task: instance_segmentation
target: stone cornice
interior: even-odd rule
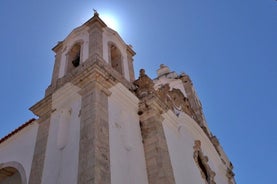
[[[28,109],[30,110],[37,116],[40,118],[46,117],[51,114],[52,108],[52,95],[49,95],[45,97],[30,108]]]
[[[66,83],[66,84],[55,92],[52,96],[52,111],[56,110],[54,109],[64,104],[65,103],[67,103],[73,99],[76,94],[76,93],[81,89],[71,83]]]
[[[69,82],[75,86],[79,87],[81,89],[85,88],[93,83],[97,83],[101,86],[101,90],[110,96],[109,88],[120,82],[124,86],[131,91],[135,88],[133,84],[128,81],[121,75],[117,72],[108,64],[100,57],[98,55],[94,55],[88,59],[78,67],[71,72],[65,75],[64,77],[60,78],[46,90],[46,95],[43,99],[29,109],[40,118],[44,117],[48,117],[52,111],[52,95],[58,90],[65,86]]]
[[[67,74],[63,77],[58,79],[54,84],[50,85],[46,91],[47,96],[54,93],[54,92],[60,88],[68,82],[71,82],[72,84],[82,88],[86,85],[92,81],[97,81],[107,88],[107,89],[119,82],[123,84],[126,88],[131,90],[135,88],[133,84],[128,81],[121,75],[117,72],[108,64],[100,57],[97,55],[93,55],[95,56],[91,57],[71,72]]]
[[[127,51],[133,56],[137,55],[135,54],[137,53],[133,50],[131,45],[126,45],[127,47]]]
[[[55,45],[52,49],[56,54],[63,46],[63,41],[60,41],[56,44],[58,45]]]

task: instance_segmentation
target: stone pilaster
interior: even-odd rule
[[[127,46],[127,52],[128,68],[129,72],[130,80],[132,83],[135,79],[134,70],[133,63],[134,59],[133,61],[133,57],[136,53],[132,50],[131,46]]]
[[[94,81],[84,87],[80,93],[82,97],[80,129],[79,156],[78,180],[78,184],[107,184],[111,183],[110,162],[109,137],[108,114],[108,91],[101,86],[98,82]]]
[[[169,154],[167,143],[162,123],[163,122],[163,118],[161,114],[162,112],[160,108],[159,100],[155,98],[150,99],[144,99],[145,101],[140,104],[140,108],[139,112],[141,113],[140,118],[140,123],[141,129],[144,148],[147,170],[149,184],[174,184],[175,182],[174,176]]]
[[[103,30],[102,29],[102,25],[98,22],[93,23],[95,24],[90,25],[89,34],[89,57],[98,56],[103,57],[103,38],[102,34]]]
[[[161,101],[154,89],[154,84],[152,80],[145,74],[145,70],[141,68],[139,77],[135,82],[134,80],[134,85],[137,87],[136,92],[137,97],[140,99],[138,114],[140,115],[140,124],[142,137],[144,148],[146,162],[147,172],[149,184],[174,184],[175,180],[173,170],[171,163],[166,139],[162,123],[164,119],[161,114],[168,110],[167,106]]]
[[[32,163],[30,175],[29,180],[29,184],[34,184],[41,183],[42,179],[44,164],[45,157],[47,145],[49,131],[51,110],[52,102],[52,96],[48,96],[43,99],[30,108],[30,110],[40,118],[38,120],[39,126],[37,134],[35,148]]]
[[[55,57],[55,61],[53,70],[52,77],[51,85],[55,85],[56,81],[58,78],[61,62],[62,50],[63,45],[61,41],[58,45],[57,43],[57,46],[52,49],[56,54]]]
[[[41,183],[42,179],[43,170],[47,144],[49,130],[50,120],[49,118],[43,122],[40,123],[39,126],[37,134],[36,142],[35,147],[33,158],[30,175],[29,180],[29,184],[36,184]]]

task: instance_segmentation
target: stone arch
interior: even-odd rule
[[[201,142],[200,140],[196,140],[193,149],[194,147],[194,153],[193,157],[200,171],[202,177],[205,181],[208,184],[216,184],[214,180],[215,174],[215,173],[210,167],[208,163],[209,160],[208,157],[203,154],[201,147]]]
[[[123,75],[123,63],[122,54],[120,50],[116,45],[115,43],[111,42],[108,43],[109,53],[109,63],[111,64],[112,68],[116,70],[116,71],[122,75]]]
[[[66,71],[67,73],[72,71],[72,70],[80,65],[82,57],[82,48],[83,42],[82,40],[80,41],[75,42],[69,50],[67,54],[66,53],[67,58],[66,61],[67,59],[66,66]]]
[[[20,163],[13,161],[11,162],[1,163],[0,166],[0,184],[9,184],[16,183],[23,184],[27,184],[27,180],[26,175],[24,168]]]

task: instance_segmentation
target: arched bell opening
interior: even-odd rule
[[[80,61],[81,55],[80,57],[81,49],[81,45],[80,43],[76,43],[71,49],[68,53],[67,56],[67,72],[71,72],[72,70],[80,65]]]
[[[117,46],[113,43],[109,43],[109,60],[112,67],[114,69],[119,73],[122,75],[123,75],[123,70],[122,55],[120,51]]]

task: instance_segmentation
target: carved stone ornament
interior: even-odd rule
[[[201,149],[201,142],[200,140],[196,140],[193,149],[194,147],[194,152],[193,157],[200,171],[202,177],[206,182],[208,184],[216,184],[216,182],[214,180],[215,175],[216,175],[214,171],[212,171],[208,163],[208,157],[204,155]]]
[[[226,172],[226,176],[228,179],[228,184],[234,184],[234,181],[233,183],[234,180],[233,181],[235,175],[234,172],[233,174],[232,168],[228,168]]]
[[[140,98],[142,98],[148,95],[149,94],[154,93],[155,89],[154,91],[154,84],[152,80],[145,74],[145,70],[143,69],[140,70],[140,75],[138,79],[135,82],[134,80],[134,85],[137,87],[136,92],[137,96]]]
[[[195,114],[190,105],[189,101],[179,89],[174,89],[176,88],[170,89],[170,88],[169,84],[165,84],[162,86],[156,91],[155,92],[154,86],[154,82],[145,74],[145,70],[141,68],[139,77],[135,82],[134,80],[134,85],[137,87],[135,91],[137,96],[141,99],[142,98],[155,93],[161,100],[163,102],[168,106],[168,108],[172,110],[176,115],[177,116],[179,116],[180,112],[184,112],[194,119],[195,118]]]
[[[171,91],[170,88],[169,84],[165,84],[159,88],[157,92],[162,101],[166,103],[169,107],[169,108],[173,110],[174,114],[175,113],[178,117],[181,111],[182,111],[186,113],[193,118],[194,114],[194,113],[190,105],[188,100],[183,94],[181,91],[181,90],[173,88]]]

